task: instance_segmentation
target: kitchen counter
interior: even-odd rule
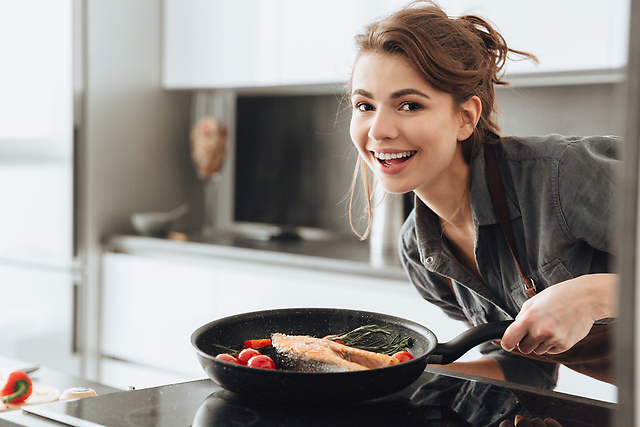
[[[338,238],[319,240],[268,240],[253,238],[231,233],[221,233],[208,237],[197,233],[188,235],[188,241],[184,241],[131,235],[110,235],[105,241],[105,251],[158,257],[185,258],[204,263],[209,258],[242,260],[273,265],[279,265],[376,277],[401,280],[407,280],[397,255],[372,257],[368,242],[361,242],[357,239]]]
[[[118,389],[98,383],[63,373],[45,366],[41,366],[29,375],[34,384],[40,384],[53,387],[61,392],[76,387],[83,387],[93,389],[99,397],[100,396],[122,391]],[[43,425],[49,425],[49,423],[44,424],[31,416],[26,415],[20,408],[12,411],[0,412],[0,426],[20,425],[37,427]],[[23,367],[33,365],[24,361],[0,356],[0,367],[15,369],[23,369]]]
[[[177,427],[258,425],[263,426],[353,426],[366,425],[370,427],[395,425],[412,426],[497,426],[505,419],[514,420],[515,416],[549,418],[556,419],[563,427],[584,426],[605,427],[611,425],[616,405],[463,374],[452,373],[442,369],[429,367],[415,383],[396,394],[371,401],[346,405],[294,407],[251,400],[222,389],[209,379],[118,393],[66,402],[55,402],[31,407],[32,415],[24,415],[23,420],[40,423],[18,423],[23,426],[38,427],[61,425],[42,417],[50,417],[71,426],[119,426],[134,425],[138,427],[167,426]]]

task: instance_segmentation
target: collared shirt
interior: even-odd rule
[[[568,137],[551,135],[543,137],[502,138],[495,150],[505,190],[511,223],[523,273],[534,281],[538,292],[550,286],[584,274],[611,272],[614,247],[615,192],[617,171],[616,149],[619,142],[616,137]],[[474,251],[478,270],[484,283],[458,261],[443,240],[438,217],[417,198],[415,207],[402,228],[399,245],[400,256],[409,278],[424,298],[440,307],[452,318],[467,321],[473,325],[515,318],[527,298],[523,282],[502,230],[491,198],[485,173],[484,149],[495,149],[490,146],[480,146],[471,161],[469,196],[475,233]],[[534,361],[499,350],[491,355],[501,366],[508,380],[549,388],[555,385],[557,367],[552,364]],[[449,279],[453,280],[454,294],[449,285]]]

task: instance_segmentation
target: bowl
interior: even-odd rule
[[[189,210],[189,206],[185,204],[169,212],[157,212],[135,213],[131,216],[131,222],[136,232],[143,236],[156,237],[166,237],[167,234],[174,222]]]
[[[137,233],[143,236],[156,237],[165,237],[167,234],[174,221],[173,219],[167,219],[163,217],[159,217],[157,213],[137,213],[132,215],[131,220],[133,226]]]

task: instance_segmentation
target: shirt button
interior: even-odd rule
[[[428,265],[432,265],[434,262],[434,258],[432,256],[428,256],[425,260],[426,264]]]

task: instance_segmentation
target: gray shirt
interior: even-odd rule
[[[534,281],[538,292],[560,282],[586,274],[612,272],[613,236],[617,161],[615,157],[619,140],[614,137],[568,137],[550,135],[544,137],[502,138],[495,150],[503,181],[516,244],[523,273]],[[476,235],[474,251],[478,269],[486,284],[482,282],[456,259],[444,241],[437,216],[417,198],[415,207],[403,226],[399,243],[400,257],[406,272],[422,297],[440,307],[451,317],[474,325],[515,318],[527,298],[520,275],[501,228],[491,198],[485,174],[484,150],[487,146],[481,146],[472,158],[469,193],[473,221]],[[557,378],[557,366],[511,354],[492,344],[481,347],[483,352],[500,364],[507,380],[545,388],[554,388]],[[453,279],[454,294],[447,283]]]

